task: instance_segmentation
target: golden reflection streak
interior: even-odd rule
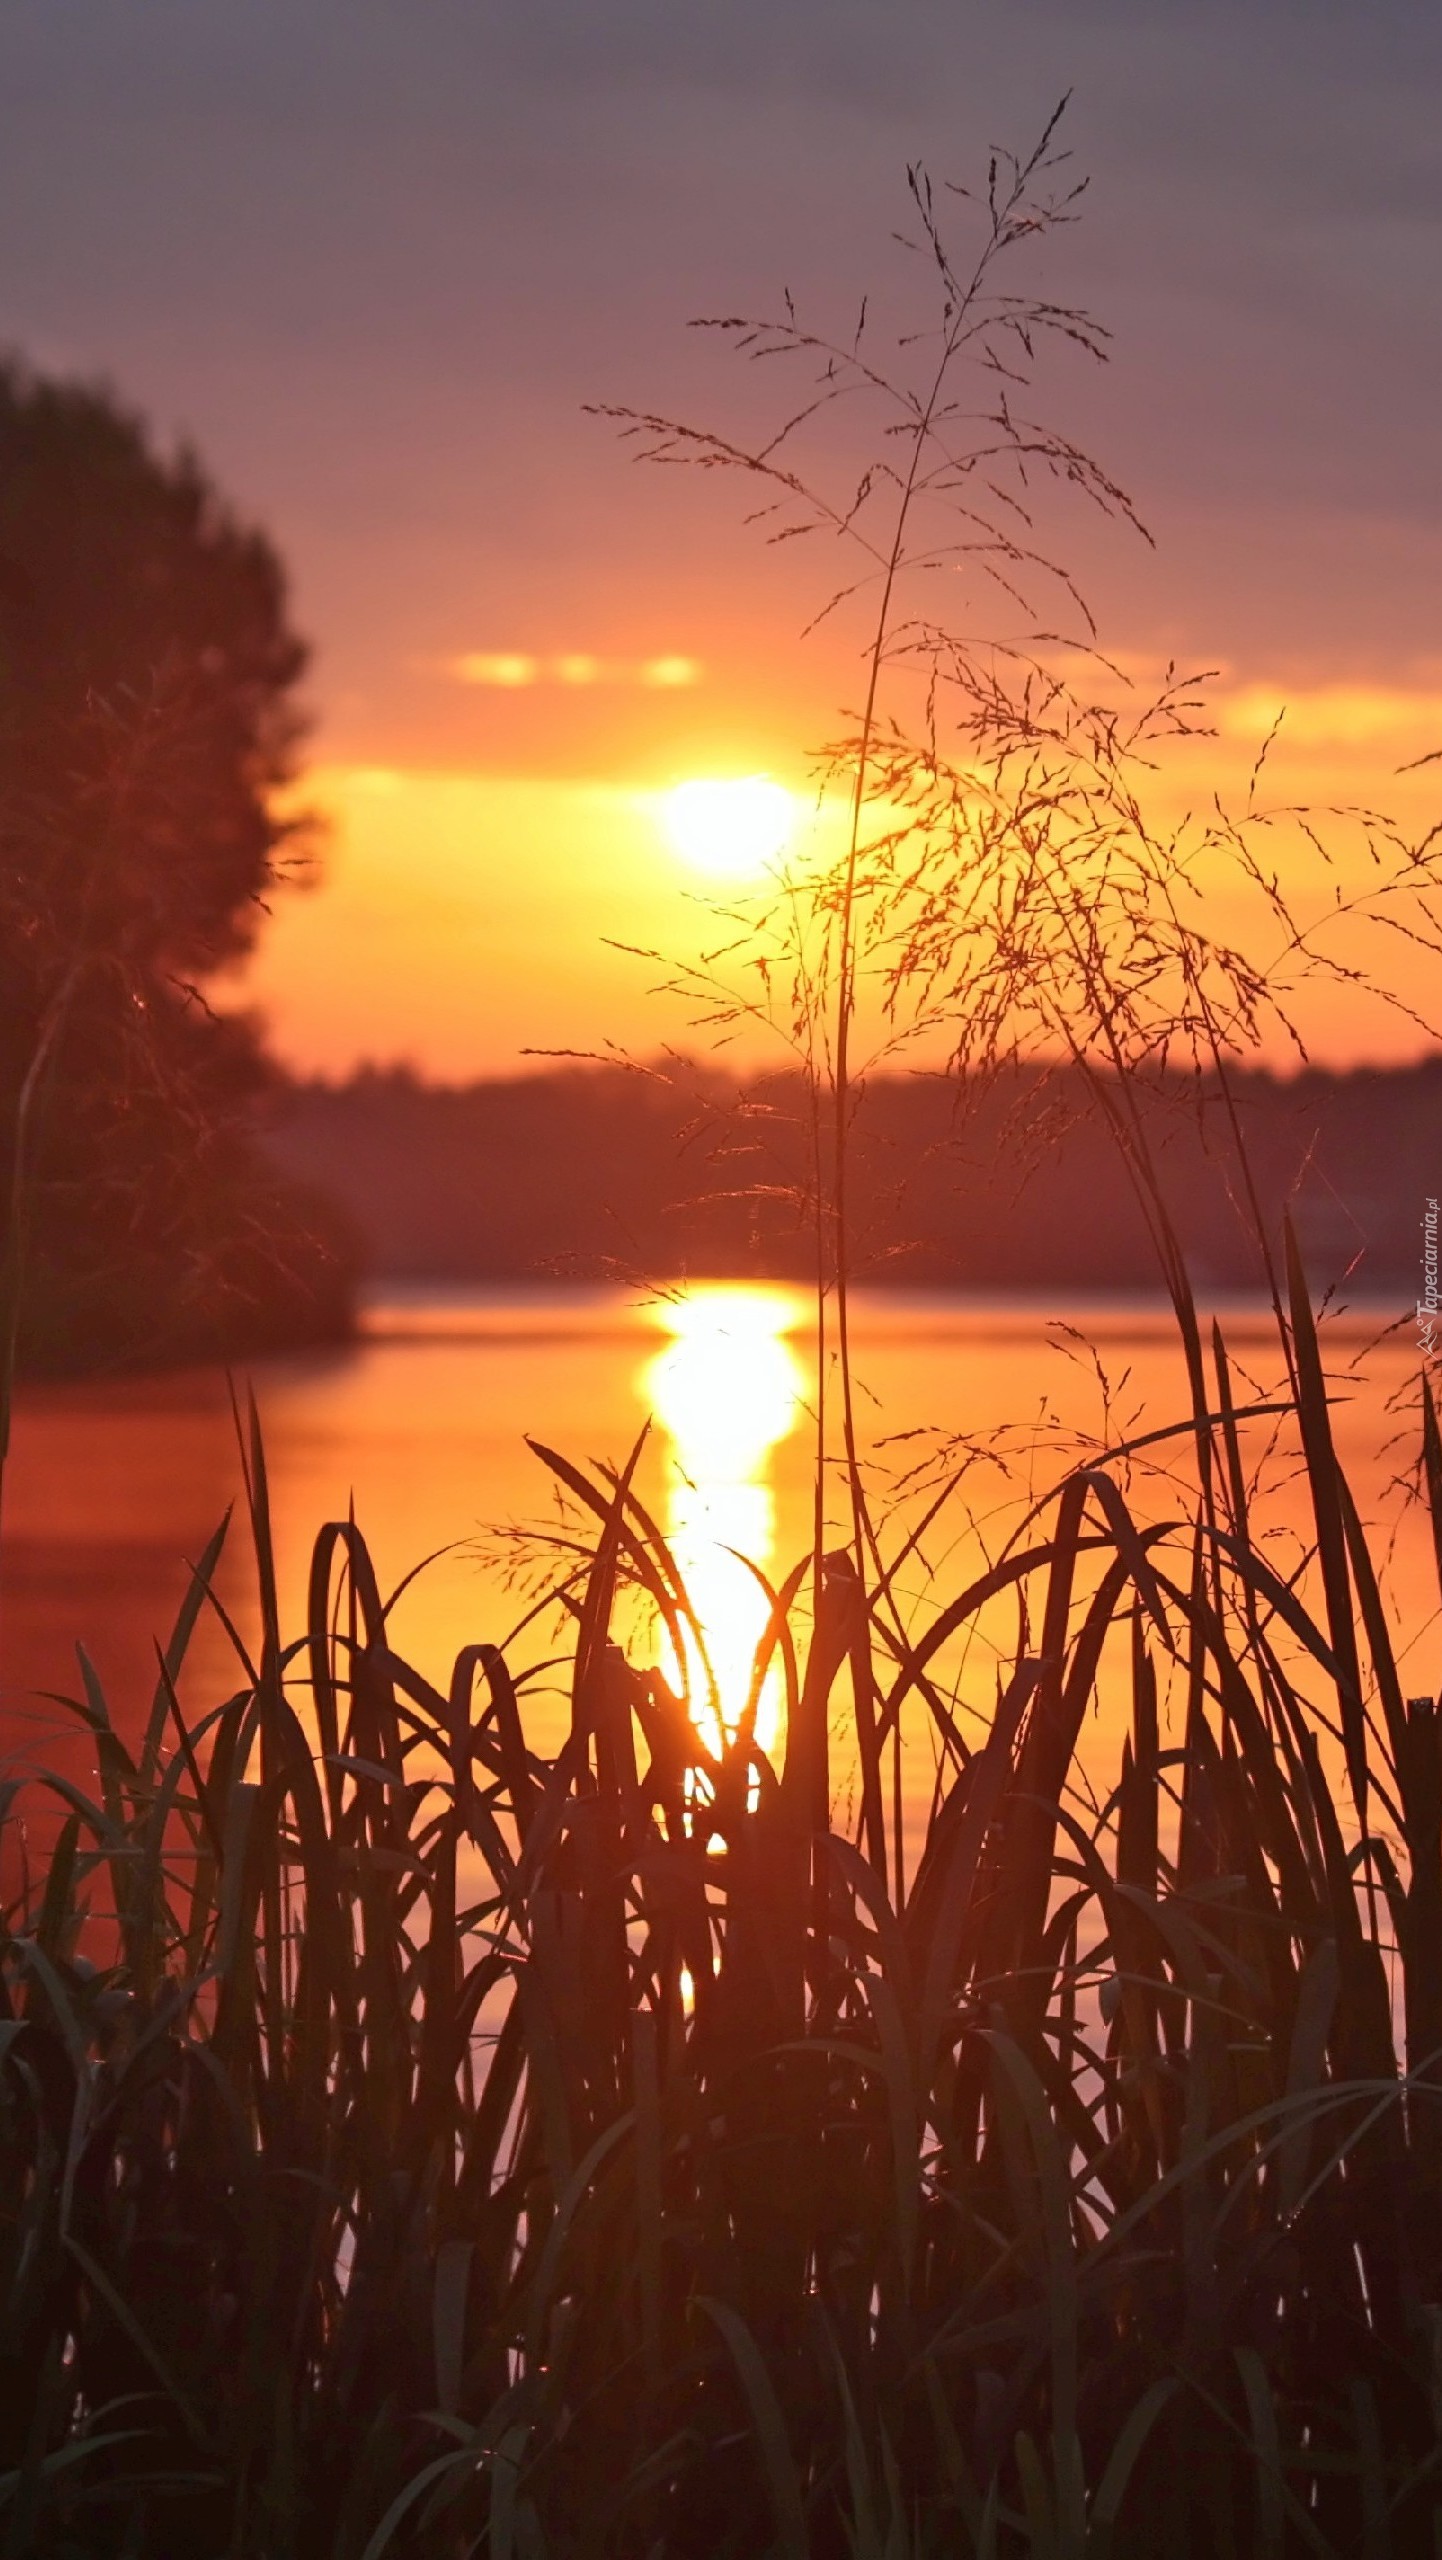
[[[775,1496],[769,1473],[772,1455],[801,1418],[805,1379],[789,1340],[803,1316],[798,1295],[768,1286],[715,1284],[697,1287],[660,1310],[660,1321],[672,1339],[648,1364],[639,1383],[668,1440],[665,1526],[704,1638],[720,1698],[720,1724],[733,1729],[748,1695],[754,1655],[769,1616],[765,1594],[742,1558],[749,1558],[774,1580]],[[699,1728],[712,1749],[722,1741],[699,1661],[684,1666]],[[763,1750],[773,1748],[781,1712],[779,1670],[773,1663],[760,1702],[755,1733]]]

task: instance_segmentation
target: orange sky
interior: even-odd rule
[[[280,900],[240,999],[266,1010],[280,1055],[307,1071],[406,1058],[440,1076],[508,1070],[527,1048],[653,1047],[688,1030],[607,939],[685,950],[708,930],[656,817],[656,795],[689,776],[767,774],[804,791],[810,752],[857,687],[855,632],[796,637],[831,572],[803,546],[771,553],[739,527],[742,491],[713,477],[635,469],[585,403],[628,400],[745,433],[776,414],[775,387],[684,326],[694,314],[775,308],[783,285],[828,327],[849,331],[862,290],[883,310],[906,274],[892,243],[909,160],[974,179],[993,140],[1030,140],[1064,89],[1076,168],[1094,173],[1083,220],[1044,254],[1037,285],[1093,307],[1114,333],[1110,365],[1049,368],[1043,408],[1126,483],[1157,547],[1058,517],[1110,650],[1136,665],[1220,666],[1220,741],[1159,787],[1165,805],[1238,790],[1275,704],[1291,705],[1274,784],[1297,798],[1395,807],[1408,829],[1431,823],[1430,777],[1399,782],[1396,767],[1442,742],[1442,488],[1434,454],[1442,339],[1434,325],[1442,175],[1442,18],[1395,0],[1358,12],[1221,0],[1204,12],[1104,0],[752,0],[675,9],[670,0],[426,0],[249,0],[18,0],[0,15],[0,335],[45,368],[107,377],[168,436],[190,435],[240,509],[270,529],[292,571],[297,621],[315,642],[313,799],[333,822],[321,887]],[[1332,1059],[1416,1055],[1419,1029],[1331,995],[1302,1010],[1316,1052]],[[1430,1016],[1430,968],[1398,938],[1386,968]],[[1304,902],[1332,886],[1296,867],[1284,885]]]
[[[686,863],[667,831],[666,787],[688,777],[766,770],[795,789],[799,835],[811,821],[805,763],[781,743],[720,717],[709,739],[689,700],[671,756],[664,739],[636,755],[634,777],[597,779],[413,766],[320,765],[309,790],[331,825],[322,887],[281,900],[242,993],[265,1007],[280,1051],[302,1071],[336,1075],[360,1059],[409,1061],[443,1079],[515,1069],[528,1050],[704,1046],[698,1013],[660,990],[663,972],[633,955],[635,945],[683,958],[731,936],[716,917],[725,892]],[[1327,686],[1282,689],[1255,682],[1217,687],[1218,739],[1181,750],[1156,803],[1176,814],[1218,788],[1240,806],[1260,740],[1285,698],[1287,715],[1271,761],[1272,796],[1338,807],[1387,805],[1416,834],[1429,824],[1436,790],[1428,774],[1400,779],[1395,769],[1442,737],[1442,689]],[[1427,1043],[1413,1018],[1331,983],[1318,983],[1294,1008],[1310,1051],[1325,1061],[1412,1059]],[[1425,1020],[1438,1020],[1438,964],[1397,935],[1347,925],[1322,932],[1320,947],[1349,965],[1362,959]],[[1356,830],[1342,817],[1322,821],[1337,849],[1336,869],[1325,874],[1296,829],[1279,836],[1279,865],[1294,903],[1308,917],[1370,885]],[[1265,955],[1278,939],[1251,901],[1214,902],[1207,925]],[[756,1063],[781,1062],[775,1042],[743,1035],[733,1053]]]

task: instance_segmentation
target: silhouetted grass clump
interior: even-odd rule
[[[175,1696],[184,1646],[219,1547],[203,1559],[133,1760],[87,1682],[100,1782],[93,1800],[52,1779],[68,1810],[55,1854],[7,1916],[0,2054],[0,2528],[8,2554],[599,2555],[906,2555],[1431,2554],[1442,2517],[1442,1758],[1435,1701],[1406,1698],[1368,1546],[1333,1451],[1317,1339],[1296,1269],[1286,1321],[1316,1543],[1291,1581],[1266,1562],[1243,1458],[1250,1430],[1218,1337],[1200,1493],[1189,1517],[1145,1518],[1102,1466],[1071,1473],[984,1575],[911,1628],[837,1556],[808,1633],[795,1574],[776,1598],[750,1698],[715,1755],[697,1737],[697,1698],[612,1640],[619,1594],[640,1587],[703,1692],[705,1632],[632,1481],[550,1462],[594,1519],[590,1554],[568,1578],[570,1729],[552,1757],[535,1749],[528,1698],[556,1669],[470,1646],[442,1690],[397,1655],[362,1538],[342,1522],[317,1538],[307,1630],[287,1644],[277,1622],[259,1436],[248,1469],[265,1641],[229,1699],[187,1726]],[[883,1774],[903,1717],[933,1730],[939,1778],[914,1874],[903,1881]],[[970,1746],[956,1648],[1006,1590],[1019,1602],[1016,1653]],[[1104,1800],[1077,1782],[1082,1738],[1116,1636],[1129,1647],[1130,1723]],[[779,1662],[788,1704],[784,1749],[768,1759],[753,1734],[763,1676]],[[830,1759],[843,1724],[860,1768],[856,1826],[833,1826]],[[1426,1401],[1426,1479],[1442,1550],[1442,1445]]]

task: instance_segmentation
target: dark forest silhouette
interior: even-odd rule
[[[307,652],[289,624],[283,569],[266,537],[235,519],[192,454],[159,455],[143,426],[103,390],[43,381],[12,361],[0,367],[0,1191],[7,1210],[6,1333],[17,1322],[20,1366],[45,1371],[244,1351],[343,1330],[348,1319],[346,1250],[331,1212],[278,1178],[250,1134],[256,1100],[272,1073],[253,1023],[212,1012],[205,983],[250,951],[267,903],[302,851],[296,824],[277,813],[276,793],[294,778],[303,722],[295,699]]]
[[[810,1276],[815,1240],[805,1211],[806,1145],[802,1083],[786,1075],[739,1085],[711,1068],[661,1074],[580,1067],[450,1087],[429,1085],[405,1068],[366,1071],[343,1083],[299,1085],[281,1099],[269,1145],[287,1176],[330,1187],[361,1240],[371,1272],[397,1277],[485,1281],[545,1277]],[[1156,1258],[1116,1147],[1070,1072],[1026,1068],[969,1088],[949,1078],[877,1077],[856,1108],[858,1278],[942,1286],[1126,1289],[1156,1285]],[[1287,1079],[1239,1069],[1231,1079],[1259,1192],[1276,1226],[1288,1206],[1318,1282],[1410,1293],[1420,1265],[1419,1221],[1442,1155],[1442,1058],[1401,1070],[1308,1071]],[[1149,1118],[1178,1233],[1198,1287],[1245,1290],[1261,1284],[1255,1247],[1228,1190],[1234,1171],[1218,1094],[1181,1077],[1152,1080]]]

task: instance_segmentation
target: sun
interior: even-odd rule
[[[783,852],[795,831],[798,810],[792,792],[764,775],[739,778],[690,780],[675,787],[661,803],[665,830],[675,852],[694,869],[712,877],[736,880],[757,877]]]

